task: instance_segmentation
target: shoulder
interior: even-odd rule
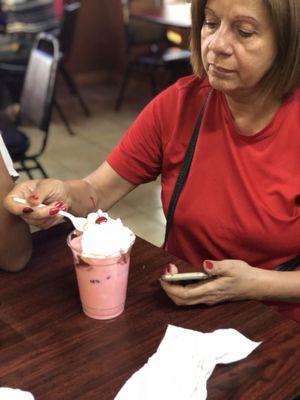
[[[169,120],[170,119],[175,120],[185,114],[187,110],[196,110],[198,113],[199,106],[202,102],[211,88],[207,79],[201,79],[195,75],[191,75],[182,78],[159,94],[151,103],[151,107],[156,118],[160,119],[160,118]]]
[[[188,96],[190,101],[198,101],[200,96],[204,96],[209,90],[211,88],[206,78],[202,79],[195,75],[192,75],[181,78],[175,83],[158,95],[155,100],[159,102],[168,102],[168,101],[172,103],[180,101],[184,101]]]

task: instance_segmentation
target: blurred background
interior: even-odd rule
[[[20,180],[47,176],[62,179],[71,179],[84,177],[100,165],[141,110],[155,95],[182,76],[191,73],[189,58],[190,3],[182,0],[91,0],[73,1],[51,0],[1,0],[0,22],[0,128],[9,151],[21,176]],[[120,217],[136,234],[157,245],[163,242],[165,219],[161,209],[160,185],[158,181],[138,187],[111,210],[112,217]]]

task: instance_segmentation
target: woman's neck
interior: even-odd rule
[[[231,112],[235,123],[239,130],[246,136],[252,136],[264,129],[271,121],[276,113],[281,104],[279,100],[269,97],[258,96],[257,93],[253,94],[242,95],[234,96],[225,94],[226,101]]]

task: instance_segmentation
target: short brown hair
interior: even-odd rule
[[[273,64],[261,81],[261,85],[263,93],[271,93],[277,97],[281,98],[300,85],[300,0],[262,0],[267,10],[274,30],[277,46],[277,55]],[[205,7],[208,0],[192,0],[191,12],[192,16],[191,43],[191,60],[194,71],[198,75],[203,76],[204,70],[201,58],[201,31],[205,15]]]

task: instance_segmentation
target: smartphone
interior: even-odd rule
[[[167,274],[161,275],[161,279],[167,282],[177,283],[183,285],[185,285],[199,282],[204,280],[211,279],[212,277],[202,272],[190,272],[188,273]]]

